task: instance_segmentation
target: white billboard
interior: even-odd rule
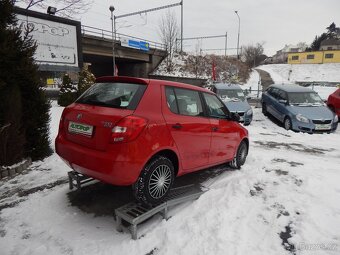
[[[75,67],[79,67],[78,58],[77,33],[76,26],[34,17],[17,14],[18,25],[29,29],[34,40],[36,40],[37,45],[37,49],[34,57],[37,63],[41,65],[66,66]]]

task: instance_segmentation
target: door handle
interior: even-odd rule
[[[214,126],[216,127],[212,127],[212,131],[216,131],[214,132],[218,131],[218,127]]]
[[[172,128],[177,129],[181,129],[182,127],[182,125],[178,123],[177,123],[173,125]]]

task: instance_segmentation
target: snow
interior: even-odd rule
[[[292,83],[299,82],[322,83],[319,85],[313,86],[312,87],[320,96],[323,100],[327,100],[328,96],[336,90],[336,86],[329,86],[321,85],[323,83],[332,82],[340,84],[340,63],[330,63],[328,64],[297,64],[293,65],[287,64],[279,64],[263,65],[258,67],[258,69],[261,69],[269,73],[271,77],[276,84],[287,84]]]
[[[205,75],[199,75],[198,77],[193,73],[184,69],[185,63],[188,59],[188,55],[184,55],[178,54],[175,53],[172,59],[172,63],[173,67],[170,73],[167,69],[167,59],[163,60],[160,64],[152,74],[155,75],[174,77],[199,78],[204,79],[206,79],[211,78]]]
[[[326,64],[293,64],[295,65],[287,64],[279,64],[263,65],[258,68],[268,72],[271,74],[276,74],[271,77],[277,83],[283,83],[300,81],[311,82],[340,82],[340,63],[328,63]]]
[[[252,98],[256,98],[258,93],[257,94],[258,89],[260,91],[259,96],[260,97],[262,93],[262,85],[258,82],[260,81],[260,77],[259,73],[255,70],[252,70],[248,79],[246,83],[245,84],[241,84],[241,88],[245,91],[248,91],[247,97],[248,96]],[[250,94],[249,92],[250,90]]]
[[[78,196],[85,192],[84,203],[93,205],[92,212],[87,212],[82,206],[76,205],[70,201],[71,194],[66,183],[30,193],[25,197],[21,192],[44,184],[66,179],[67,167],[55,154],[41,162],[35,162],[30,172],[7,181],[0,181],[0,240],[1,254],[5,255],[14,254],[59,254],[212,254],[293,254],[284,248],[280,236],[289,228],[291,237],[287,240],[297,249],[295,254],[340,254],[340,190],[339,186],[340,172],[340,129],[331,134],[316,134],[312,135],[287,131],[262,115],[261,109],[254,108],[254,120],[249,127],[250,149],[246,163],[241,170],[232,170],[225,166],[220,166],[206,172],[213,171],[217,176],[212,175],[203,184],[210,189],[198,199],[172,208],[169,213],[171,218],[167,221],[158,216],[141,225],[138,240],[132,241],[128,232],[120,233],[115,230],[116,224],[112,216],[114,212],[101,215],[96,212],[99,206],[104,206],[99,193],[92,197],[85,191],[81,191]],[[54,103],[51,112],[51,140],[55,138],[62,109]],[[110,204],[120,197],[109,197],[105,203]],[[21,190],[10,197],[5,194],[12,190]],[[11,206],[1,207],[11,202]]]

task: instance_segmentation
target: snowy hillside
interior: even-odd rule
[[[169,56],[163,60],[157,68],[153,71],[152,75],[168,76],[172,77],[176,77],[195,78],[202,79],[211,80],[213,75],[213,66],[214,64],[215,75],[217,80],[228,81],[234,80],[237,78],[237,74],[240,82],[245,82],[249,75],[249,70],[247,66],[243,63],[234,58],[224,57],[226,56],[208,55],[201,55],[179,54],[175,53],[171,61]]]
[[[340,82],[340,63],[335,63],[333,64],[298,64],[294,65],[286,64],[279,64],[263,65],[256,68],[266,71],[271,74],[273,80],[277,83],[298,82]]]
[[[338,82],[340,85],[340,63],[336,63],[332,64],[302,64],[298,65],[282,64],[278,64],[264,65],[256,67],[269,73],[274,82],[278,84],[282,84],[300,82],[314,82],[318,83],[331,82]],[[323,100],[327,100],[328,96],[336,90],[335,86],[312,85],[312,87],[320,96]]]
[[[340,251],[340,190],[339,186],[340,172],[340,130],[333,134],[313,135],[291,132],[278,126],[262,115],[261,109],[254,108],[254,122],[248,127],[250,139],[250,149],[248,158],[241,170],[232,170],[225,165],[197,173],[202,177],[207,176],[202,184],[210,189],[197,200],[172,208],[169,213],[171,218],[167,221],[158,216],[141,225],[139,239],[133,242],[128,232],[120,233],[115,230],[116,223],[113,217],[114,205],[131,196],[129,188],[116,189],[104,184],[100,185],[93,184],[86,187],[80,192],[69,191],[67,183],[66,172],[70,170],[55,153],[43,162],[35,162],[30,172],[6,182],[0,181],[0,255],[22,254],[46,255],[121,254],[139,255],[146,254],[162,255],[227,254],[257,254],[261,255],[318,254],[337,255]],[[54,104],[51,110],[51,139],[55,138],[62,109]]]

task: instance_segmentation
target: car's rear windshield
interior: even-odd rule
[[[108,107],[113,108],[117,108],[135,110],[145,90],[146,85],[129,83],[113,83],[110,82],[106,83],[97,83],[91,86],[76,102],[77,103],[87,104],[91,105]]]

